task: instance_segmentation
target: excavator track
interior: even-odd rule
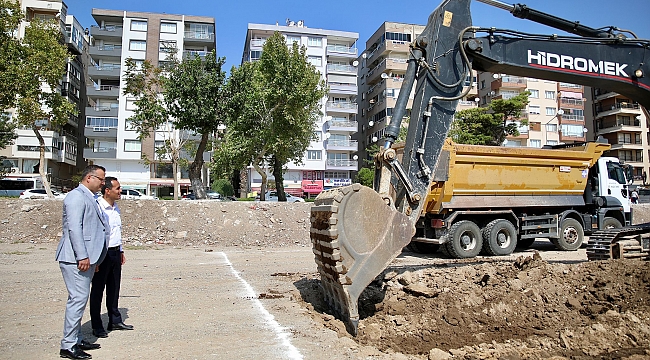
[[[590,236],[587,246],[587,256],[588,260],[628,259],[643,259],[648,260],[650,257],[650,223],[637,225],[628,227],[608,229],[597,231]]]
[[[310,235],[316,262],[321,278],[321,283],[326,301],[337,317],[344,321],[347,331],[356,336],[359,319],[358,300],[363,291],[390,263],[410,241],[415,231],[414,226],[408,217],[388,206],[382,197],[375,191],[358,183],[348,186],[323,192],[317,197],[311,211],[311,224]]]

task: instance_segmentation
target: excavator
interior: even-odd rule
[[[510,12],[516,17],[529,20],[567,32],[570,36],[532,34],[506,29],[477,27],[472,25],[469,0],[444,0],[430,16],[423,32],[411,43],[408,64],[391,120],[385,131],[385,144],[375,156],[375,176],[373,188],[355,184],[322,192],[312,205],[310,235],[326,301],[335,314],[344,322],[349,333],[356,335],[359,321],[358,300],[363,290],[414,240],[426,240],[427,233],[443,241],[459,231],[459,245],[481,247],[472,237],[484,226],[483,232],[491,233],[495,226],[500,226],[507,242],[514,226],[520,221],[551,220],[547,223],[532,223],[534,228],[551,228],[562,233],[555,237],[569,239],[582,232],[579,222],[592,221],[588,215],[558,220],[558,215],[530,214],[478,225],[471,216],[442,219],[429,216],[449,204],[443,202],[431,205],[437,188],[433,185],[449,176],[450,145],[447,138],[459,102],[470,89],[463,90],[463,83],[472,70],[579,84],[604,89],[627,96],[650,109],[650,41],[640,39],[631,31],[613,27],[593,28],[539,11],[522,4],[513,5],[494,0],[477,0]],[[609,220],[610,226],[597,226],[597,230],[590,233],[589,259],[624,258],[635,249],[642,254],[648,250],[649,224],[631,227],[631,212],[629,218],[613,221],[611,216],[593,222],[601,225]],[[398,156],[395,145],[414,85],[414,97],[403,154]],[[621,202],[608,195],[589,198],[591,205],[622,209]],[[580,166],[583,178],[591,177],[590,168],[582,165],[561,164],[554,169],[560,172]],[[496,210],[487,202],[471,213],[477,216]],[[481,176],[475,176],[473,182],[480,188]],[[501,146],[489,153],[497,155]],[[616,177],[616,167],[608,167]],[[446,213],[456,210],[448,206]],[[457,248],[447,247],[450,252]]]

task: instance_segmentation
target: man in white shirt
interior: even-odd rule
[[[102,187],[101,192],[102,196],[98,198],[99,204],[104,213],[110,228],[110,238],[106,257],[100,266],[92,281],[92,286],[90,294],[90,315],[93,335],[97,337],[108,337],[108,333],[104,329],[101,317],[101,305],[104,289],[106,287],[106,305],[108,316],[108,330],[133,330],[133,326],[124,324],[118,305],[122,265],[126,262],[122,244],[121,230],[122,226],[120,210],[116,202],[121,196],[121,186],[116,177],[106,177],[105,183]]]

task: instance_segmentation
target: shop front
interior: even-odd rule
[[[301,184],[301,188],[302,192],[306,194],[308,199],[309,198],[315,198],[319,193],[323,191],[323,181],[321,180],[302,180]]]
[[[347,186],[352,184],[352,179],[348,178],[325,178],[324,181],[324,186],[325,190],[328,190],[333,188]]]
[[[152,195],[158,196],[159,198],[170,197],[174,197],[174,183],[173,179],[151,179],[150,183]],[[180,179],[179,183],[180,191],[179,198],[186,194],[190,192],[191,184],[189,179]]]

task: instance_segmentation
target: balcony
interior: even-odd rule
[[[561,97],[560,100],[560,104],[562,107],[571,108],[583,108],[584,106],[584,101],[581,99],[567,98]]]
[[[333,140],[329,139],[331,140],[327,140],[326,150],[331,151],[358,151],[358,141],[354,140]]]
[[[558,84],[558,91],[582,92],[583,92],[583,86],[575,84],[560,82]]]
[[[95,106],[93,107],[86,107],[86,116],[91,117],[117,117],[118,115],[118,109],[117,107],[109,106]]]
[[[379,46],[369,53],[367,57],[368,61],[374,58],[378,58],[382,55],[388,51],[391,52],[399,52],[407,54],[409,53],[409,42],[405,41],[391,40],[387,40],[382,43],[378,45]]]
[[[326,105],[326,111],[329,112],[334,112],[350,114],[357,114],[358,105],[356,103],[348,102],[327,102]]]
[[[618,102],[612,105],[608,110],[603,107],[601,107],[597,110],[596,119],[612,115],[621,114],[626,114],[641,115],[641,110],[639,104],[636,103]]]
[[[106,139],[108,138],[113,139],[117,139],[117,128],[101,127],[92,127],[86,126],[84,129],[84,137],[91,139]]]
[[[200,43],[209,43],[213,44],[215,40],[214,32],[210,33],[198,31],[184,31],[184,37],[185,43],[191,43],[195,44]]]
[[[353,84],[337,83],[328,82],[327,84],[329,88],[329,93],[331,94],[350,95],[357,95],[358,91],[358,87],[357,86]]]
[[[618,94],[614,92],[604,89],[597,88],[593,91],[596,96],[596,102],[599,102],[603,100],[617,96]]]
[[[574,121],[584,121],[584,116],[580,115],[576,115],[568,114],[564,113],[566,114],[558,115],[561,119],[561,120]]]
[[[103,65],[101,66],[88,66],[88,74],[92,77],[96,79],[120,79],[120,65]]]
[[[183,58],[186,59],[193,59],[197,56],[203,59],[207,55],[207,51],[201,51],[189,50],[187,51],[183,51]]]
[[[381,78],[381,74],[386,72],[387,70],[401,72],[405,72],[407,67],[407,59],[396,59],[388,58],[381,61],[381,62],[368,72],[367,77],[367,81],[369,85],[376,82]]]
[[[89,47],[88,51],[92,58],[96,60],[103,59],[112,59],[121,58],[122,49],[122,45],[105,45],[103,46],[93,46]]]
[[[617,132],[621,131],[636,132],[643,132],[640,121],[636,120],[628,120],[618,119],[615,124],[611,122],[607,122],[600,124],[599,122],[597,130],[598,134],[604,134]]]
[[[570,135],[564,135],[561,131],[559,134],[559,140],[562,142],[585,142],[586,140],[586,136],[584,135],[580,136]]]
[[[457,106],[459,110],[462,110],[472,108],[476,108],[478,107],[478,103],[474,101],[459,101]]]
[[[357,68],[351,65],[333,64],[327,64],[327,70],[328,74],[337,74],[352,75],[356,75],[357,73]]]
[[[358,161],[352,160],[344,160],[332,159],[328,159],[326,162],[326,170],[351,170],[356,171],[358,166]]]
[[[90,34],[96,39],[115,39],[122,38],[123,26],[119,25],[109,25],[101,27],[93,25],[90,30]]]
[[[331,56],[348,57],[352,58],[356,58],[358,53],[358,49],[342,45],[328,45],[326,49],[326,55]]]
[[[356,121],[345,121],[335,120],[331,120],[327,123],[329,127],[328,130],[331,131],[338,131],[357,132],[358,130],[358,122]]]
[[[106,85],[96,86],[87,86],[87,96],[88,96],[94,99],[100,98],[104,98],[117,99],[119,96],[119,90],[120,90],[119,86]]]
[[[643,144],[641,143],[625,142],[618,142],[612,144],[611,150],[643,150]]]
[[[116,159],[117,152],[117,148],[84,148],[83,155],[85,159]]]
[[[525,78],[512,76],[503,76],[497,79],[496,79],[491,82],[491,90],[497,90],[501,88],[506,88],[523,89],[527,88],[527,81]]]
[[[265,39],[252,39],[250,42],[250,47],[253,48],[262,48],[266,41]]]

